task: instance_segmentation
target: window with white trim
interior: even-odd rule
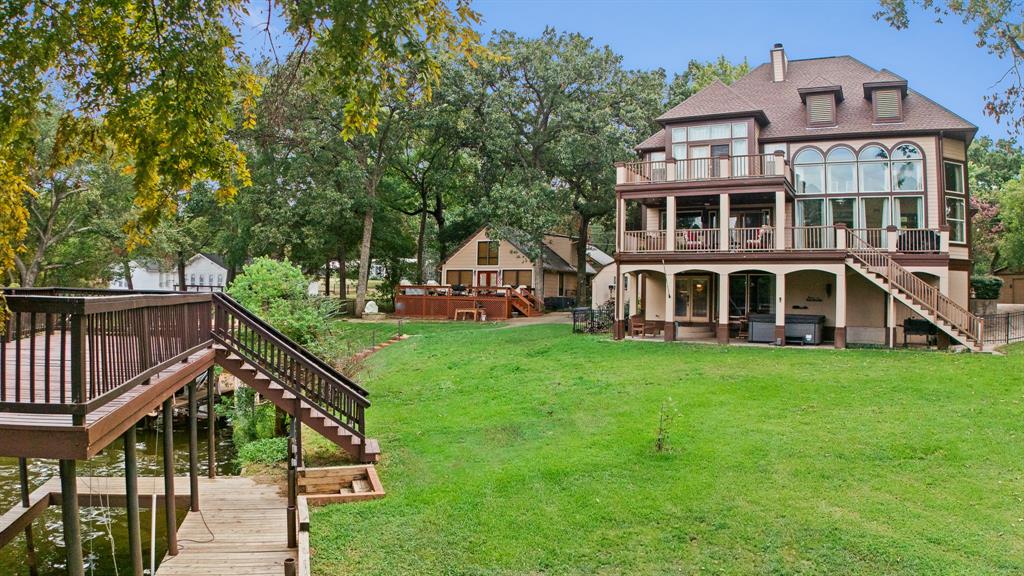
[[[827,167],[826,179],[828,193],[841,193],[848,194],[857,192],[856,157],[852,149],[845,147],[838,147],[829,151],[826,161]]]
[[[923,162],[923,157],[917,146],[905,143],[895,147],[892,154],[892,190],[901,192],[924,191]]]
[[[861,192],[888,192],[890,188],[890,168],[888,151],[879,146],[868,146],[858,154],[858,167]]]
[[[819,194],[823,192],[825,180],[824,159],[820,151],[813,148],[806,148],[797,154],[794,161],[794,173],[796,181],[796,193],[801,194]]]
[[[945,192],[955,194],[964,194],[964,187],[963,164],[955,162],[944,161],[944,172],[945,176],[944,180]]]
[[[946,208],[946,221],[950,229],[950,242],[962,244],[966,242],[966,220],[965,199],[961,197],[949,196],[945,200]]]

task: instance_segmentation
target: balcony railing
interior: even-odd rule
[[[619,251],[623,253],[675,252],[698,253],[721,252],[833,251],[844,249],[839,232],[842,228],[838,226],[808,226],[788,227],[783,230],[785,247],[779,248],[776,241],[778,232],[774,226],[730,228],[728,232],[728,243],[723,247],[721,230],[717,228],[675,230],[674,245],[669,248],[667,230],[638,230],[625,232]],[[905,229],[861,228],[848,231],[870,247],[890,252],[907,253],[948,253],[948,231],[939,229]]]
[[[780,176],[791,180],[788,162],[779,154],[757,154],[753,155],[728,156],[665,161],[636,161],[617,164],[617,184],[641,184],[753,178]]]

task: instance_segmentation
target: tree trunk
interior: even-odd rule
[[[325,296],[328,297],[330,296],[330,289],[331,267],[331,263],[329,259],[325,266],[324,276],[325,280]]]
[[[339,278],[339,296],[342,300],[347,298],[347,277],[346,254],[345,249],[340,249],[338,254],[339,268],[338,278]]]
[[[178,253],[177,262],[178,288],[179,291],[187,291],[186,278],[186,262],[184,256]]]
[[[133,279],[130,265],[130,261],[124,260],[126,261],[122,261],[122,269],[126,285],[128,290],[134,290]]]
[[[427,217],[425,205],[420,212],[419,217],[419,231],[418,229],[416,264],[417,268],[416,273],[416,283],[422,285],[425,281],[425,264],[424,260],[425,246],[425,237]],[[425,203],[425,195],[424,198],[424,205]]]
[[[369,275],[371,250],[372,234],[374,219],[374,209],[372,204],[374,197],[374,192],[367,195],[371,198],[364,219],[362,237],[360,247],[360,256],[357,289],[355,304],[354,315],[358,317],[362,317],[366,301]]]
[[[586,254],[588,242],[589,218],[580,216],[578,230],[578,240],[576,250],[576,266],[577,270],[576,277],[576,306],[591,306],[589,278],[586,272],[587,263],[586,258]]]
[[[438,260],[436,264],[435,270],[439,283],[443,283],[444,279],[440,277],[443,263],[448,255],[448,247],[445,232],[445,228],[446,224],[444,214],[444,205],[441,192],[435,192],[435,205],[432,213],[437,229],[438,253]]]
[[[543,240],[541,240],[537,250],[537,256],[534,262],[534,271],[533,269],[535,299],[538,310],[543,312],[544,308],[544,287],[545,283],[543,257]]]

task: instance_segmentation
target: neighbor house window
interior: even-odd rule
[[[532,286],[532,271],[528,270],[506,270],[502,272],[502,280],[504,284],[512,287],[527,286]]]
[[[468,286],[472,285],[472,270],[448,270],[446,273],[446,283],[453,286],[457,285]]]
[[[819,194],[823,192],[825,178],[824,159],[820,151],[812,148],[801,150],[796,156],[794,163],[794,170],[798,194]]]
[[[499,241],[480,241],[478,244],[478,255],[477,260],[478,265],[498,265],[498,259]]]
[[[918,148],[910,144],[901,144],[894,149],[892,156],[892,165],[893,191],[905,192],[910,191],[923,191],[923,158]]]
[[[889,156],[886,150],[878,146],[868,146],[859,153],[858,160],[860,187],[860,192],[888,192],[890,188],[890,177]]]
[[[962,243],[966,242],[966,231],[965,202],[963,198],[955,197],[946,197],[946,221],[950,228],[950,242]]]
[[[853,193],[857,192],[856,165],[856,157],[852,149],[844,147],[838,147],[829,152],[827,158],[827,187],[828,193]]]

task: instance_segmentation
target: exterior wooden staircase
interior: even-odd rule
[[[380,459],[380,447],[376,440],[365,436],[365,409],[369,407],[368,392],[237,303],[226,294],[214,294],[214,328],[212,333],[218,364],[286,412],[339,446],[358,462],[373,463]]]
[[[975,352],[987,351],[983,343],[984,321],[959,305],[939,290],[894,261],[887,253],[874,247],[865,239],[860,237],[851,230],[847,230],[846,263],[870,281],[890,294],[913,311],[929,321],[953,339]]]
[[[532,295],[522,293],[517,289],[510,289],[511,299],[511,303],[514,309],[524,316],[530,317],[541,316],[543,313],[539,308]]]

